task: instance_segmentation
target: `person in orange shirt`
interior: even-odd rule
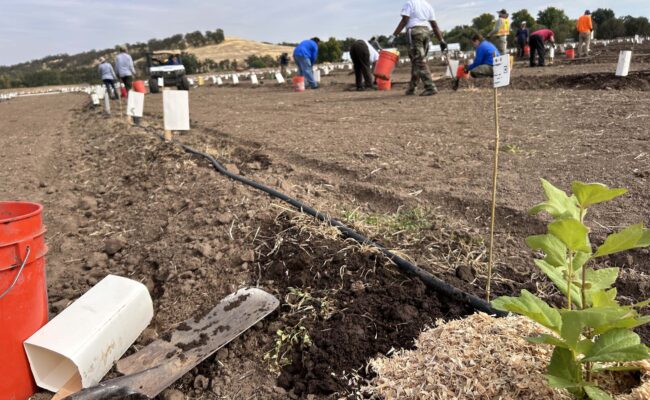
[[[591,37],[593,29],[593,25],[590,11],[586,10],[584,15],[579,18],[577,24],[577,29],[579,33],[579,44],[578,49],[579,57],[585,57],[589,56],[590,51]]]

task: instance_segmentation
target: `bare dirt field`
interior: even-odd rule
[[[228,294],[243,286],[259,286],[280,298],[281,308],[193,370],[161,397],[168,399],[321,399],[358,398],[365,379],[373,374],[365,366],[372,356],[411,347],[419,332],[439,319],[459,318],[474,311],[427,288],[418,280],[403,275],[378,252],[341,237],[335,229],[317,222],[276,199],[217,174],[206,161],[160,141],[162,110],[160,95],[148,95],[142,127],[128,127],[118,113],[106,118],[80,94],[17,99],[0,104],[1,198],[43,202],[49,231],[48,284],[52,317],[110,272],[139,280],[149,287],[155,303],[155,320],[130,351],[134,351],[191,317],[200,316]],[[401,67],[392,92],[355,92],[350,84],[354,78],[342,70],[324,78],[322,89],[300,93],[272,83],[234,87],[200,87],[191,92],[192,131],[175,136],[178,140],[215,156],[231,171],[273,187],[343,221],[456,287],[481,297],[485,295],[492,158],[494,146],[493,94],[488,82],[464,82],[459,92],[452,92],[449,80],[438,80],[439,95],[427,98],[403,96],[409,70]],[[528,235],[544,233],[546,219],[528,216],[527,209],[543,200],[540,177],[568,190],[573,179],[629,188],[630,194],[591,213],[587,221],[597,241],[626,224],[642,222],[650,226],[650,64],[637,63],[630,78],[614,78],[615,62],[559,62],[545,69],[529,69],[518,63],[511,87],[500,91],[502,137],[497,230],[497,259],[494,295],[512,295],[525,288],[557,302],[552,285],[533,267],[533,255],[523,242]],[[650,253],[645,249],[604,261],[622,268],[618,291],[625,303],[650,296]],[[649,344],[650,329],[639,330]],[[280,340],[279,330],[296,341]],[[436,65],[434,75],[445,70]]]

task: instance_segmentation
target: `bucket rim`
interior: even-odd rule
[[[28,213],[12,217],[3,219],[0,216],[0,224],[5,224],[31,218],[38,215],[42,213],[43,207],[40,203],[28,202],[4,201],[0,201],[0,209],[5,207],[14,205],[33,206],[34,210]]]

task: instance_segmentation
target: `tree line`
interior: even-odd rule
[[[11,66],[0,66],[0,89],[52,85],[64,85],[94,82],[98,80],[95,64],[99,57],[114,57],[117,53],[116,47],[100,50],[92,50],[73,55],[65,54],[54,55]],[[126,46],[134,60],[144,59],[148,51],[169,50],[185,50],[191,47],[199,47],[214,44],[220,44],[226,39],[223,29],[203,32],[197,31],[185,34],[178,34],[162,39],[152,39],[145,43],[139,42],[131,44],[127,43]],[[201,63],[186,52],[185,54],[191,67],[199,68]],[[206,60],[206,65],[218,68],[220,63]],[[144,70],[144,60],[135,64],[139,70]]]

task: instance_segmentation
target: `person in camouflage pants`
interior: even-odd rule
[[[429,44],[431,32],[430,27],[439,41],[441,49],[444,53],[447,49],[447,44],[444,39],[441,31],[435,19],[435,13],[432,6],[425,0],[406,0],[401,11],[401,19],[393,34],[388,38],[388,44],[393,45],[396,37],[406,28],[409,44],[409,55],[411,59],[412,67],[412,75],[410,85],[405,95],[414,95],[420,79],[423,83],[425,89],[420,96],[431,96],[436,94],[437,90],[432,80],[430,71],[426,62],[429,50]]]
[[[409,56],[412,64],[411,75],[411,80],[409,85],[408,92],[414,92],[417,87],[420,80],[423,82],[425,91],[437,91],[432,79],[430,70],[427,64],[426,59],[429,52],[430,36],[430,30],[425,27],[416,27],[409,31]]]

